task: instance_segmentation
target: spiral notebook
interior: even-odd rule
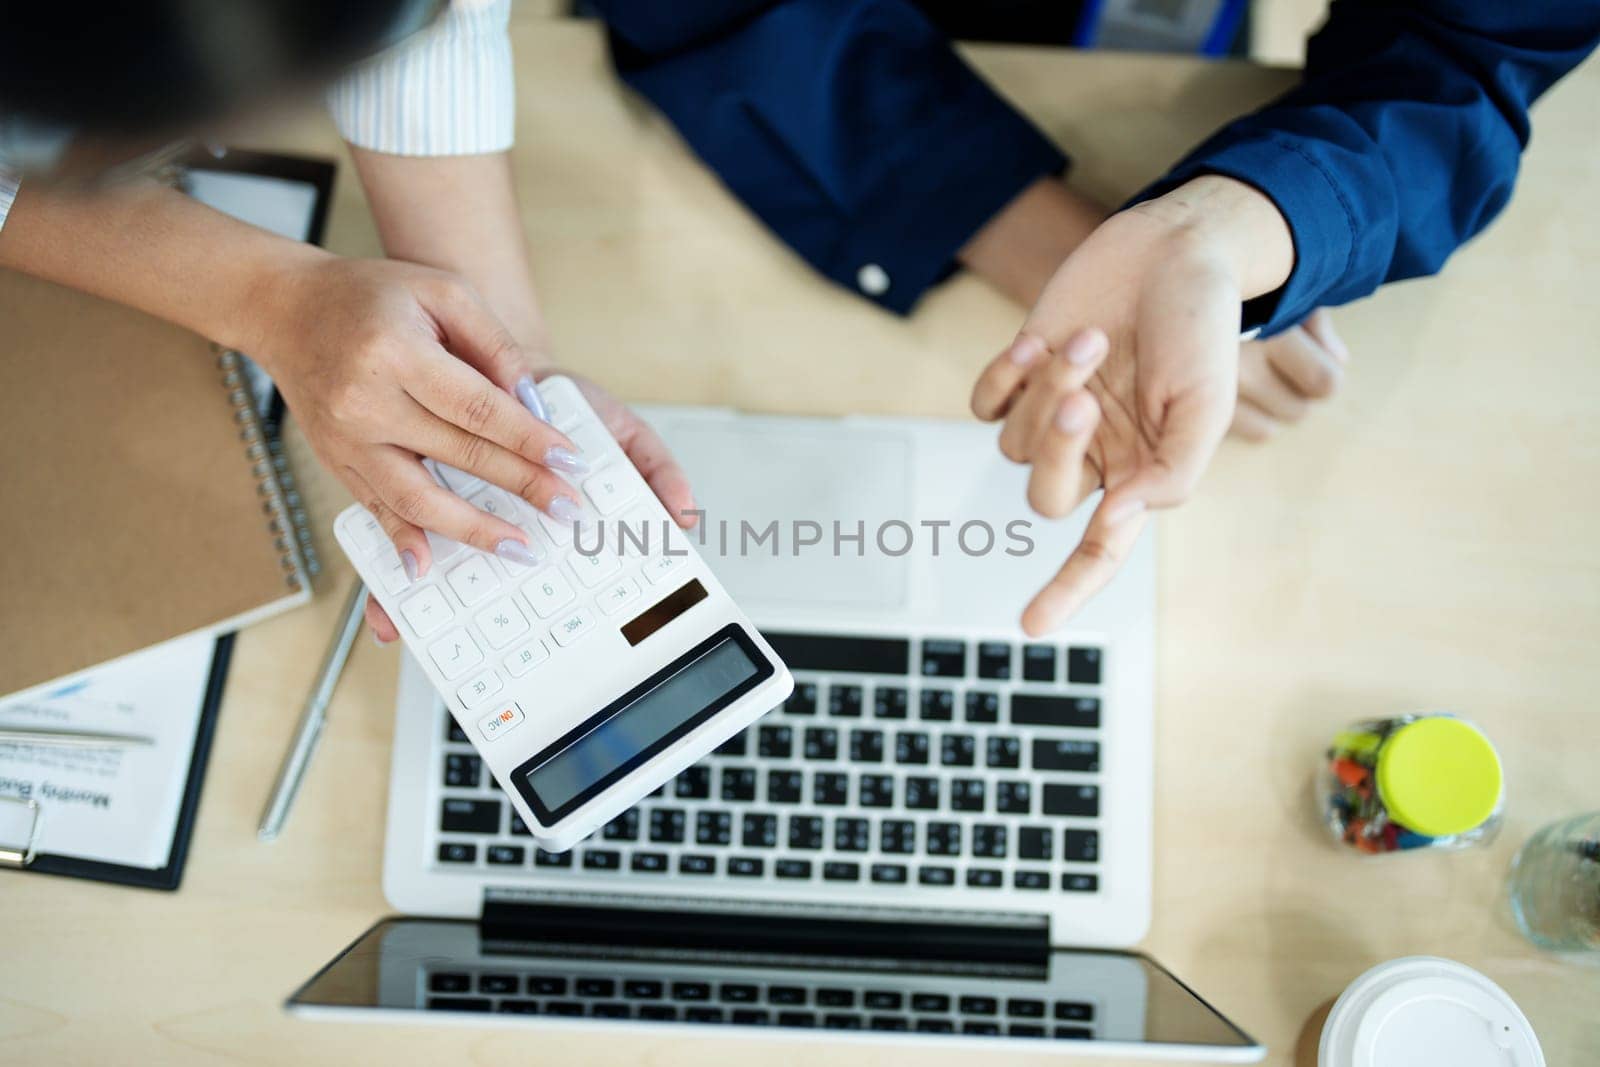
[[[295,502],[283,485],[274,453],[275,422],[282,412],[274,390],[253,391],[249,361],[188,331],[109,302],[14,272],[0,271],[0,593],[0,694],[21,697],[57,688],[88,669],[189,633],[222,634],[308,601],[311,588]]]

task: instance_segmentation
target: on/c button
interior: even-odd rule
[[[492,741],[521,723],[525,717],[519,706],[510,704],[484,717],[478,724],[479,731],[486,741]]]

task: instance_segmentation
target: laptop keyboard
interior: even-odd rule
[[[1105,653],[1101,645],[776,633],[767,635],[796,678],[792,698],[569,852],[555,855],[538,849],[454,721],[443,711],[435,779],[440,791],[436,860],[441,869],[472,869],[512,881],[522,872],[548,880],[674,883],[685,892],[711,878],[748,884],[753,896],[777,895],[801,885],[847,897],[914,886],[955,902],[1005,887],[1020,891],[1090,893],[1099,891],[1102,691]]]

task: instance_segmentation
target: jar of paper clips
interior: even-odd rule
[[[1320,773],[1318,792],[1326,825],[1339,841],[1364,855],[1423,849],[1462,849],[1490,842],[1501,824],[1504,802],[1501,758],[1487,736],[1467,719],[1444,713],[1423,713],[1355,723],[1334,736]]]

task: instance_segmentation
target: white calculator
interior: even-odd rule
[[[584,513],[575,527],[558,522],[509,493],[442,464],[426,461],[443,486],[526,531],[542,564],[527,568],[429,534],[434,560],[428,574],[412,583],[379,523],[357,504],[335,519],[336,539],[398,630],[540,846],[551,852],[568,849],[785,700],[793,689],[791,674],[711,573],[569,378],[555,376],[539,384],[553,424],[577,444],[591,472],[573,479]]]

